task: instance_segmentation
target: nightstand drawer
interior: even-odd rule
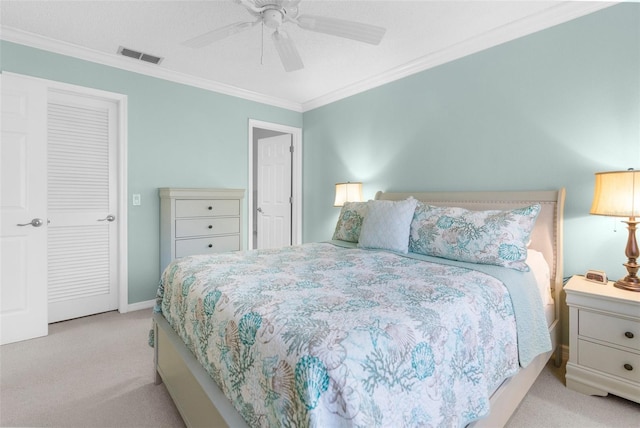
[[[240,214],[240,205],[239,200],[226,200],[222,199],[218,200],[175,200],[175,217],[198,217],[221,216],[231,216]]]
[[[175,230],[176,238],[185,237],[224,234],[232,234],[240,232],[240,219],[237,217],[230,217],[228,218],[223,217],[219,218],[186,219],[176,220],[176,228]]]
[[[626,347],[640,351],[640,322],[602,314],[584,310],[579,310],[578,333],[581,336],[588,337]]]
[[[640,382],[640,354],[637,354],[608,347],[583,340],[578,340],[578,364],[590,368],[636,382]]]
[[[190,255],[215,253],[219,252],[236,251],[240,249],[240,242],[239,235],[231,235],[227,236],[219,236],[208,238],[186,239],[175,241],[176,249],[175,247],[176,258],[185,257]]]

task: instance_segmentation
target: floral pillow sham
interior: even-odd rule
[[[409,251],[416,253],[461,261],[502,266],[522,271],[528,271],[530,267],[526,264],[527,244],[541,208],[539,204],[511,210],[474,211],[456,207],[438,207],[419,202],[412,221],[409,242]]]
[[[368,206],[366,202],[345,202],[341,210],[332,240],[340,240],[350,242],[358,242],[361,231],[364,218],[366,215]]]

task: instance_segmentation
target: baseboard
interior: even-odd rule
[[[156,302],[155,298],[151,300],[140,302],[129,304],[128,304],[126,308],[122,309],[122,307],[119,312],[121,313],[125,313],[140,310],[153,308]]]

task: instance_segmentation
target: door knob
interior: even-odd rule
[[[110,214],[103,219],[99,219],[96,221],[104,221],[113,222],[115,220],[115,216]]]
[[[30,225],[34,227],[39,227],[43,225],[44,223],[42,219],[38,218],[34,218],[28,223],[21,224],[17,224],[17,226],[26,226]]]
[[[263,212],[263,211],[260,206],[259,208],[258,206],[257,211],[261,213]]]

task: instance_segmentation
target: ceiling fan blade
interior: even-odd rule
[[[292,40],[288,35],[288,34],[282,31],[276,31],[271,35],[285,70],[288,72],[299,70],[304,68],[302,60]]]
[[[183,45],[194,48],[200,48],[219,40],[240,32],[252,27],[259,21],[254,22],[240,22],[232,24],[216,29],[182,42]]]
[[[285,7],[295,7],[299,4],[301,0],[284,0],[282,6]]]
[[[251,12],[260,14],[264,9],[264,7],[257,7],[255,4],[255,0],[254,1],[244,0],[233,0],[237,3],[242,5],[248,10]]]
[[[301,28],[313,31],[327,34],[351,39],[375,45],[379,44],[387,29],[381,27],[357,22],[319,16],[307,15],[302,15],[297,18],[297,23]]]

